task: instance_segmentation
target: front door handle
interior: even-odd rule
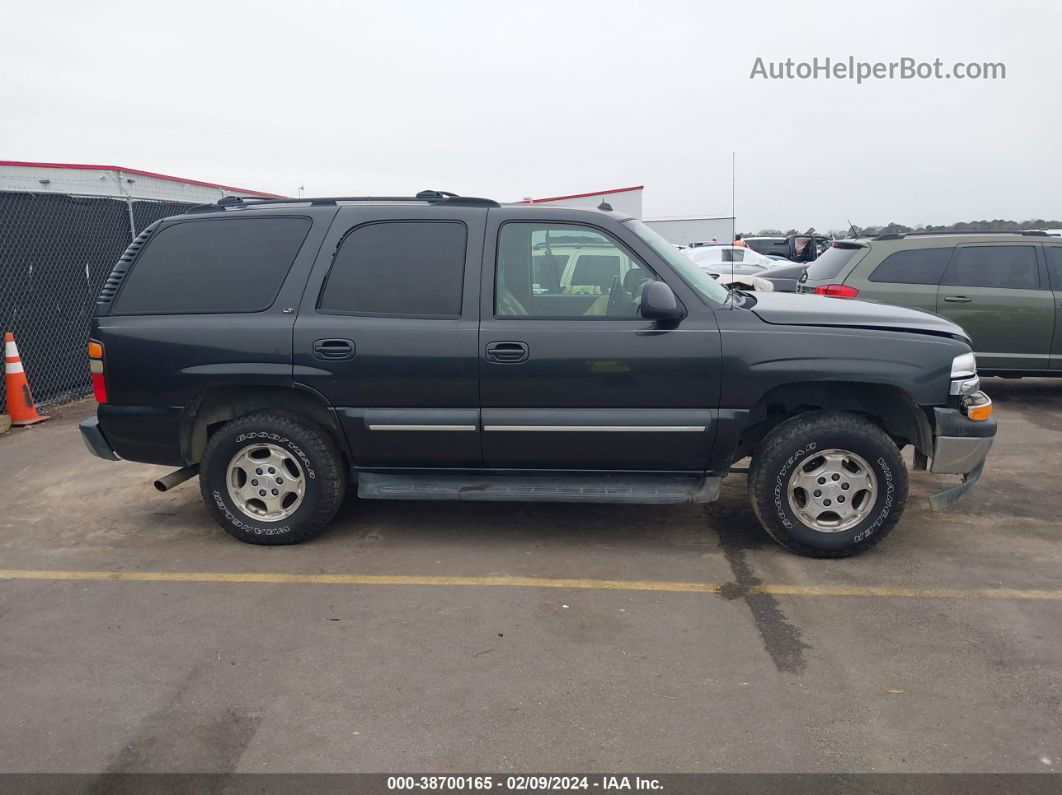
[[[973,299],[965,296],[957,295],[955,296],[944,296],[943,301],[950,303],[970,303]]]
[[[488,343],[485,350],[487,360],[496,363],[521,363],[527,361],[529,354],[527,343],[506,341]]]
[[[331,361],[354,359],[356,350],[354,342],[348,339],[331,338],[316,340],[313,344],[313,355],[316,359]]]

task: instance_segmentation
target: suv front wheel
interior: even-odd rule
[[[780,423],[759,445],[751,465],[748,480],[752,507],[765,530],[781,545],[798,554],[815,557],[843,557],[863,551],[882,540],[899,521],[908,493],[907,472],[896,444],[881,428],[862,416],[841,412],[815,411],[802,414]]]
[[[296,414],[280,411],[258,411],[228,422],[210,436],[200,468],[200,485],[203,499],[220,525],[233,537],[248,543],[271,545],[299,543],[320,533],[337,512],[345,496],[346,479],[341,456],[332,438],[320,427]]]

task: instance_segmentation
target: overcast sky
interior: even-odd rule
[[[940,223],[977,218],[1062,218],[1062,2],[660,2],[322,2],[11,2],[5,2],[0,61],[0,159],[112,164],[291,195],[303,184],[308,195],[408,193],[427,187],[510,200],[645,184],[645,215],[730,214],[732,150],[736,152],[738,228],[831,228],[882,223]],[[1005,81],[927,81],[749,80],[754,62],[814,58],[873,60],[1003,61]]]

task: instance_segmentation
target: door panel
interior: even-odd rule
[[[609,281],[625,281],[632,289],[620,300],[602,290],[594,304],[607,314],[581,316],[575,302],[564,302],[565,294],[548,304],[538,300],[544,291],[526,275],[531,270],[527,247],[505,232],[508,209],[490,210],[483,279],[479,353],[484,465],[492,468],[685,471],[706,469],[715,428],[713,422],[718,401],[720,340],[713,312],[702,304],[688,306],[689,315],[677,328],[663,329],[637,315],[631,296],[640,296],[639,268],[649,269],[631,250],[635,241],[625,241],[620,230],[596,230],[607,239],[605,243],[588,227],[574,227],[566,235],[556,223],[535,221],[534,225],[551,227],[551,240],[570,257],[581,240],[600,257],[606,245],[615,245],[636,267],[611,275]],[[525,355],[504,362],[487,353],[502,343],[521,345]],[[494,317],[494,265],[501,260],[500,317]],[[546,308],[569,313],[567,317],[535,317]],[[676,278],[656,264],[660,278]],[[531,235],[532,246],[544,236]]]
[[[704,470],[707,466],[707,454],[711,445],[715,412],[702,409],[580,409],[566,408],[485,408],[482,412],[485,453],[489,465],[528,469],[563,468],[594,470],[643,469],[668,470]]]
[[[970,335],[980,369],[1048,369],[1054,328],[1055,300],[1051,291],[1042,287],[1043,279],[1035,245],[997,244],[967,244],[957,248],[938,291],[937,312],[960,325]]]
[[[1055,327],[1051,350],[1051,369],[1062,370],[1062,245],[1055,245],[1045,244],[1042,249],[1044,254],[1046,267],[1055,302]]]
[[[857,297],[880,303],[925,310],[931,312],[937,312],[938,296],[939,289],[937,284],[919,284],[873,283],[868,287],[857,284],[850,278],[846,283],[861,290],[861,294]]]
[[[400,280],[390,285],[382,277],[363,287],[358,283],[358,268],[365,267],[362,281],[395,268],[411,268],[410,302],[419,310],[432,311],[432,280],[430,234],[422,251],[411,242],[410,226],[370,231],[359,239],[352,233],[394,221],[395,207],[343,207],[324,243],[294,327],[294,380],[323,394],[335,408],[359,468],[481,467],[478,394],[478,296],[485,209],[455,208],[402,207],[402,218],[409,223],[458,223],[466,227],[463,288],[450,277],[437,287],[460,305],[450,316],[396,316],[387,313],[403,300]],[[348,233],[350,241],[363,240],[349,256],[363,259],[344,276],[328,276],[334,260],[339,264]],[[356,314],[358,301],[365,301],[375,314]],[[343,289],[322,290],[330,281]]]

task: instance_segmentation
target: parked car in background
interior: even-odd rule
[[[777,292],[796,292],[797,284],[807,267],[807,263],[794,263],[787,260],[777,264],[772,268],[762,274],[762,277],[773,285],[773,290]]]
[[[757,292],[773,292],[774,288],[773,284],[762,276],[735,274],[710,274],[710,275],[719,283],[738,290]]]
[[[834,241],[831,248],[809,266],[798,284],[798,292],[845,298],[857,298],[932,311],[962,326],[971,338],[982,374],[1062,376],[1062,240],[1040,232],[1013,233],[890,233],[871,238]]]
[[[532,288],[537,296],[565,295],[598,296],[607,295],[614,280],[624,281],[630,271],[639,267],[625,253],[611,246],[602,246],[601,240],[577,235],[551,235],[541,232],[533,242],[532,263],[533,284]]]
[[[764,255],[780,257],[795,262],[811,262],[833,241],[825,236],[810,232],[802,235],[793,235],[786,237],[751,237],[745,238],[746,244],[755,251]]]
[[[789,255],[789,245],[786,237],[748,237],[744,239],[748,247],[761,254],[766,255],[775,255],[783,258],[788,259]]]
[[[726,244],[715,244],[684,250],[686,255],[721,284],[748,291],[765,292],[773,292],[775,286],[761,276],[775,266],[775,260],[758,254],[750,249]]]
[[[777,265],[775,261],[748,248],[729,245],[707,246],[688,249],[682,252],[694,262],[708,272],[717,275],[749,275],[758,276]]]

